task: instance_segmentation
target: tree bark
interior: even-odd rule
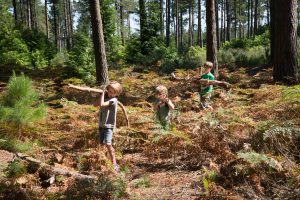
[[[218,72],[217,53],[217,43],[216,32],[215,13],[215,0],[206,0],[206,14],[207,34],[207,51],[206,49],[207,57],[207,61],[208,61],[212,62],[214,66],[213,68],[213,72],[217,78],[218,76]]]
[[[169,47],[170,45],[170,0],[166,0],[166,46]]]
[[[47,39],[49,39],[49,27],[48,22],[49,24],[48,17],[48,9],[47,4],[48,6],[48,2],[49,1],[45,0],[45,14],[44,12],[45,18],[46,32]]]
[[[201,0],[198,0],[198,44],[201,48],[203,47],[202,36],[202,29],[201,14]]]
[[[297,63],[297,0],[271,0],[270,2],[272,7],[271,12],[271,39],[274,56],[273,54],[273,77],[275,81],[282,82],[286,84],[294,84],[298,83],[299,79],[299,75]]]
[[[231,18],[230,7],[229,0],[226,0],[226,15],[227,23],[226,36],[226,40],[229,41],[230,41],[231,37]]]
[[[160,32],[162,37],[164,37],[164,9],[163,8],[164,0],[160,0]]]
[[[18,14],[17,16],[18,12],[17,11],[16,0],[14,0],[12,1],[14,12],[15,25],[18,25]]]
[[[92,30],[93,41],[96,66],[96,78],[97,82],[101,85],[107,85],[109,81],[108,73],[108,69],[106,57],[105,47],[102,22],[100,11],[100,4],[98,0],[89,0],[90,12],[91,16]]]
[[[179,7],[178,3],[179,5],[179,0],[176,0],[176,12],[175,10],[176,14],[176,38],[175,42],[177,51],[179,47],[179,36],[180,38],[179,33],[179,26],[180,28],[179,23]]]

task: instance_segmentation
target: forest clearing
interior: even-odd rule
[[[119,110],[118,117],[118,127],[114,137],[117,159],[120,164],[121,170],[119,174],[114,173],[106,151],[98,147],[97,118],[98,109],[91,105],[96,98],[93,93],[79,91],[68,88],[67,83],[75,83],[79,79],[67,79],[63,82],[45,77],[34,81],[35,87],[49,106],[47,118],[44,122],[35,123],[34,127],[23,129],[20,137],[16,139],[7,133],[9,127],[1,127],[1,148],[14,152],[22,151],[40,161],[59,168],[98,177],[91,182],[73,176],[55,175],[54,183],[44,186],[44,182],[53,176],[53,172],[39,168],[32,172],[28,161],[10,157],[19,168],[10,168],[17,177],[5,178],[1,183],[2,193],[7,199],[22,198],[60,199],[65,198],[86,199],[103,198],[107,194],[109,198],[152,199],[233,199],[292,198],[299,196],[299,144],[295,139],[299,133],[299,86],[289,87],[273,84],[270,74],[270,68],[262,68],[258,70],[241,68],[231,72],[225,69],[221,70],[223,79],[231,83],[232,87],[227,91],[221,88],[216,89],[213,99],[214,112],[199,110],[199,100],[194,86],[170,80],[170,76],[161,76],[155,71],[135,72],[135,68],[130,67],[120,70],[110,70],[110,77],[114,77],[124,85],[125,91],[120,100],[126,107],[131,127],[126,126],[124,115]],[[166,133],[154,120],[154,115],[151,105],[153,89],[157,84],[162,82],[170,89],[169,93],[177,108],[172,114],[173,129]],[[183,76],[187,74],[187,71],[179,70],[176,74]],[[21,140],[25,143],[23,148],[19,147]],[[27,168],[26,172],[21,173],[22,166]],[[189,74],[198,73],[190,70]]]

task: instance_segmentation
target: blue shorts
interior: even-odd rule
[[[100,144],[107,144],[111,145],[112,143],[113,129],[111,128],[101,128],[100,126],[99,130],[100,134]]]

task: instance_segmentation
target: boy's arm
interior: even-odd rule
[[[102,107],[107,107],[113,104],[113,101],[104,101],[104,97],[105,93],[106,92],[101,93],[100,98],[100,102],[99,106]]]
[[[173,110],[175,107],[172,101],[168,98],[166,98],[165,103],[167,103],[168,106],[170,110]]]

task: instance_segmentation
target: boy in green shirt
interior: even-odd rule
[[[200,99],[201,105],[204,110],[208,109],[212,110],[213,109],[212,106],[209,105],[210,97],[211,99],[211,94],[213,90],[213,85],[209,82],[210,80],[214,80],[214,76],[211,72],[211,70],[213,67],[213,63],[208,61],[204,63],[204,74],[201,75],[201,80],[207,80],[207,82],[206,82],[203,84],[202,85],[200,93]]]

